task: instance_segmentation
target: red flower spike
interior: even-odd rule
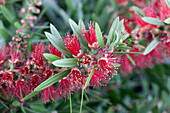
[[[39,43],[41,44],[36,44],[36,47],[35,45],[31,45],[33,46],[33,53],[32,51],[31,55],[33,59],[32,58],[33,61],[36,65],[38,69],[44,69],[45,64],[45,60],[43,56],[43,54],[45,50],[45,48],[44,43]]]
[[[96,36],[94,27],[94,23],[92,23],[92,26],[90,21],[89,30],[90,31],[84,30],[83,31],[83,36],[85,37],[89,44],[89,47],[93,49],[93,48],[98,47],[99,47],[99,46]]]
[[[51,52],[49,53],[57,56],[61,58],[62,58],[62,53],[56,49],[53,45],[48,44],[48,50]]]
[[[24,98],[23,97],[23,91],[26,96],[29,92],[30,92],[26,83],[24,79],[19,79],[17,80],[16,80],[15,84],[16,84],[14,93],[15,93],[16,96],[20,99]]]
[[[34,89],[35,88],[40,84],[41,78],[39,75],[35,74],[31,76],[31,79],[26,83],[29,84],[29,88],[32,93]]]
[[[8,49],[6,48],[2,49],[1,47],[0,49],[0,67],[1,67],[3,63],[4,63],[7,58]]]
[[[64,40],[66,46],[68,50],[70,50],[73,55],[75,58],[79,58],[81,56],[82,52],[80,47],[80,43],[76,36],[75,35],[74,33],[72,36],[72,37],[71,39],[69,34],[67,34],[66,38]]]

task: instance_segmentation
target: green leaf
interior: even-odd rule
[[[84,87],[83,86],[83,90],[87,87],[90,81],[95,70],[95,65],[92,70],[91,71],[91,72],[88,77]]]
[[[130,47],[116,47],[118,48],[114,48],[117,49],[123,50],[130,49],[132,48]]]
[[[119,23],[118,26],[118,30],[121,31],[123,32],[121,33],[125,33],[124,20],[123,18]]]
[[[129,36],[128,32],[127,34],[126,34],[121,37],[123,41],[127,39]]]
[[[43,55],[48,61],[53,62],[53,61],[61,59],[61,58],[55,55],[47,53],[44,53]]]
[[[9,36],[9,35],[4,28],[0,28],[0,34],[3,38],[4,37],[5,40],[8,40]]]
[[[53,24],[50,24],[50,28],[52,35],[61,40],[63,40],[58,31],[54,26]]]
[[[169,8],[170,10],[170,0],[165,0],[165,2]]]
[[[85,27],[84,23],[82,19],[80,19],[78,24],[81,29],[85,29]]]
[[[15,101],[11,104],[14,106],[20,106],[20,102],[19,101]]]
[[[65,59],[57,60],[51,63],[54,65],[60,67],[74,67],[78,66],[78,63],[79,59],[75,58],[69,58]]]
[[[22,30],[22,27],[20,23],[19,22],[15,22],[14,25],[17,29]]]
[[[112,25],[109,31],[107,42],[107,44],[111,44],[112,43],[115,36],[115,31],[117,30],[119,22],[119,17],[117,17],[112,24]]]
[[[88,43],[85,37],[82,36],[82,32],[81,32],[80,28],[73,20],[69,19],[69,23],[71,27],[71,28],[76,36],[79,40],[82,46],[88,49],[91,49],[88,47]]]
[[[101,30],[97,22],[95,22],[95,31],[97,39],[98,42],[101,48],[104,49],[104,42]]]
[[[39,91],[35,91],[31,93],[22,99],[21,101],[24,101],[38,94],[39,93],[41,92]]]
[[[41,91],[50,86],[56,83],[63,78],[68,75],[71,71],[71,69],[67,69],[69,70],[62,71],[58,73],[53,76],[52,76],[43,82],[38,86],[34,89],[34,92]]]
[[[132,7],[136,14],[141,16],[145,16],[145,13],[139,8],[135,6]]]
[[[165,20],[163,21],[167,24],[170,24],[170,17]]]
[[[159,43],[158,39],[154,39],[146,48],[143,54],[146,55],[152,51]]]
[[[131,62],[135,65],[135,63],[133,59],[132,59],[130,55],[126,54],[126,55]]]
[[[142,20],[147,23],[154,25],[158,25],[165,26],[166,24],[165,25],[164,21],[161,20],[156,18],[148,17],[142,17]]]
[[[57,38],[51,34],[47,32],[45,32],[46,37],[49,39],[49,40],[54,46],[56,48],[62,53],[66,56],[69,57],[71,57],[71,53],[70,52],[66,47],[62,41],[61,41]]]
[[[12,24],[15,20],[15,15],[12,14],[10,10],[6,7],[2,5],[0,5],[0,8],[2,13],[7,20]]]

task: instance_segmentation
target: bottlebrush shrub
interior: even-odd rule
[[[46,59],[59,69],[62,71],[48,78],[35,88],[33,92],[21,100],[25,100],[45,90],[48,91],[52,91],[56,94],[55,98],[60,97],[65,97],[65,98],[74,92],[87,90],[90,86],[99,88],[101,86],[105,86],[110,79],[115,75],[116,75],[121,63],[121,58],[123,53],[129,53],[125,50],[132,48],[127,46],[127,44],[123,42],[129,35],[126,31],[123,24],[123,20],[119,22],[119,17],[117,17],[113,23],[108,35],[103,35],[99,26],[97,22],[90,22],[87,31],[82,20],[80,20],[78,26],[74,21],[70,19],[69,22],[71,27],[73,31],[73,34],[67,33],[65,37],[62,38],[55,27],[51,23],[50,27],[51,33],[45,32],[45,34],[49,40],[54,46],[48,47],[50,53],[45,53],[43,54]],[[39,62],[40,59],[34,61],[38,63],[36,65],[40,64],[44,65],[43,62]],[[58,87],[53,87],[53,85],[58,82]],[[41,95],[45,96],[50,93],[47,92]],[[53,89],[46,90],[46,89],[52,87]],[[40,53],[44,52],[34,51]]]

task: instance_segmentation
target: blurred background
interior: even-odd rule
[[[114,76],[107,86],[100,87],[100,89],[94,88],[96,89],[91,88],[90,90],[86,92],[84,99],[83,109],[83,113],[170,113],[170,60],[168,60],[163,63],[154,65],[150,68],[148,68],[141,70],[138,69],[127,75],[120,73]],[[69,17],[77,23],[81,18],[87,28],[90,21],[97,21],[100,25],[101,28],[104,33],[108,33],[110,27],[115,17],[120,16],[128,18],[132,16],[129,11],[129,8],[134,5],[141,7],[143,7],[146,2],[149,3],[149,1],[143,1],[144,3],[136,3],[132,0],[128,2],[125,6],[118,4],[121,0],[80,0],[42,0],[42,6],[37,7],[41,10],[40,14],[37,14],[37,19],[34,23],[34,27],[26,29],[26,32],[30,34],[29,45],[29,49],[31,49],[31,43],[37,43],[42,42],[49,43],[46,37],[43,32],[45,31],[49,31],[49,23],[51,23],[55,26],[62,36],[65,36],[65,32],[72,32],[68,22]],[[24,103],[23,107],[18,107],[18,101],[12,100],[14,101],[6,100],[3,98],[3,102],[0,103],[0,112],[4,112],[7,108],[12,107],[11,113],[18,113],[22,112],[31,113],[70,113],[69,99],[60,99],[55,102],[50,102],[45,104],[41,102],[35,98]],[[12,40],[12,38],[15,34],[15,30],[21,27],[20,21],[22,18],[20,15],[20,9],[27,6],[26,0],[6,0],[5,7],[7,7],[7,12],[0,12],[0,42],[3,47],[6,43]],[[72,99],[73,113],[78,113],[80,105],[81,99],[81,92],[72,95]],[[9,15],[5,16],[4,13]]]

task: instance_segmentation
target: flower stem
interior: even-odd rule
[[[72,105],[71,94],[70,95],[70,113],[72,113]]]
[[[84,89],[82,89],[82,95],[81,100],[80,113],[81,113],[83,104],[83,99]]]

